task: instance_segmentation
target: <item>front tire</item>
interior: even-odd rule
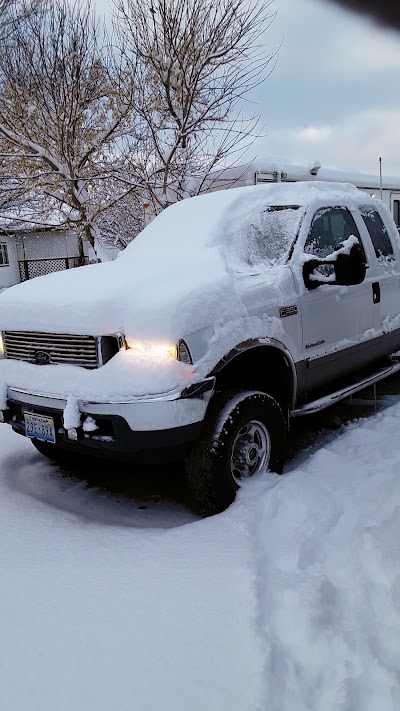
[[[273,398],[265,393],[257,391],[227,391],[214,396],[210,404],[202,434],[195,444],[186,462],[186,480],[194,509],[204,517],[224,511],[234,500],[242,481],[258,473],[270,471],[281,474],[285,463],[287,446],[287,427],[281,408]]]

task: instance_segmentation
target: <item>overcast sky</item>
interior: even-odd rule
[[[265,36],[269,47],[274,47],[283,38],[277,65],[269,79],[257,93],[259,106],[267,122],[267,135],[257,146],[259,155],[273,155],[295,161],[308,162],[319,159],[324,167],[352,168],[370,172],[378,171],[378,159],[381,154],[385,175],[400,175],[400,35],[380,28],[368,21],[322,0],[274,0],[277,18]]]
[[[273,51],[282,43],[276,67],[266,83],[254,92],[255,109],[260,111],[266,124],[265,137],[257,142],[254,152],[263,157],[272,156],[295,162],[311,162],[318,158],[324,167],[349,168],[374,173],[378,171],[378,159],[382,156],[384,175],[400,176],[400,34],[381,29],[369,21],[322,0],[274,0],[271,10],[278,12],[276,18],[265,36],[266,53]],[[107,0],[97,0],[98,10],[104,10],[108,4]]]

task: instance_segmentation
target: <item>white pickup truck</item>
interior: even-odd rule
[[[0,361],[0,420],[31,440],[40,452],[57,460],[65,451],[122,459],[128,476],[134,475],[135,461],[185,459],[187,482],[195,507],[204,515],[220,512],[231,503],[242,480],[262,471],[282,472],[285,461],[287,434],[291,418],[317,412],[400,369],[400,362],[392,355],[400,349],[400,252],[398,231],[385,205],[351,186],[314,182],[240,188],[193,198],[168,208],[143,231],[115,262],[90,266],[42,277],[9,289],[0,296],[0,323],[3,357]]]

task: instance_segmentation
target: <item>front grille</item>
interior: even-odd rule
[[[97,339],[92,336],[63,334],[53,334],[37,332],[27,332],[5,331],[3,335],[5,358],[15,359],[37,364],[70,364],[92,369],[98,368],[98,358]]]

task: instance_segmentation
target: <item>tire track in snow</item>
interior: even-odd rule
[[[259,612],[258,621],[260,640],[264,655],[264,698],[262,708],[269,711],[393,711],[400,707],[400,652],[397,645],[400,632],[400,605],[398,565],[398,541],[400,537],[400,482],[398,476],[400,465],[400,446],[397,442],[400,417],[400,404],[374,417],[349,425],[339,436],[314,453],[297,467],[295,460],[290,472],[273,487],[265,480],[253,481],[239,493],[242,504],[248,507],[255,548],[255,585]]]
[[[249,541],[248,578],[248,584],[249,590],[248,595],[253,612],[249,621],[253,628],[255,644],[261,659],[261,670],[260,699],[254,711],[269,711],[268,700],[269,696],[268,679],[268,672],[270,648],[270,640],[265,631],[265,614],[263,601],[264,597],[263,572],[265,551],[260,542],[261,521],[266,501],[276,487],[280,485],[281,479],[279,475],[271,474],[266,477],[262,475],[253,477],[251,481],[245,483],[238,492],[235,507],[243,512],[244,524]],[[264,544],[268,547],[268,540]]]

